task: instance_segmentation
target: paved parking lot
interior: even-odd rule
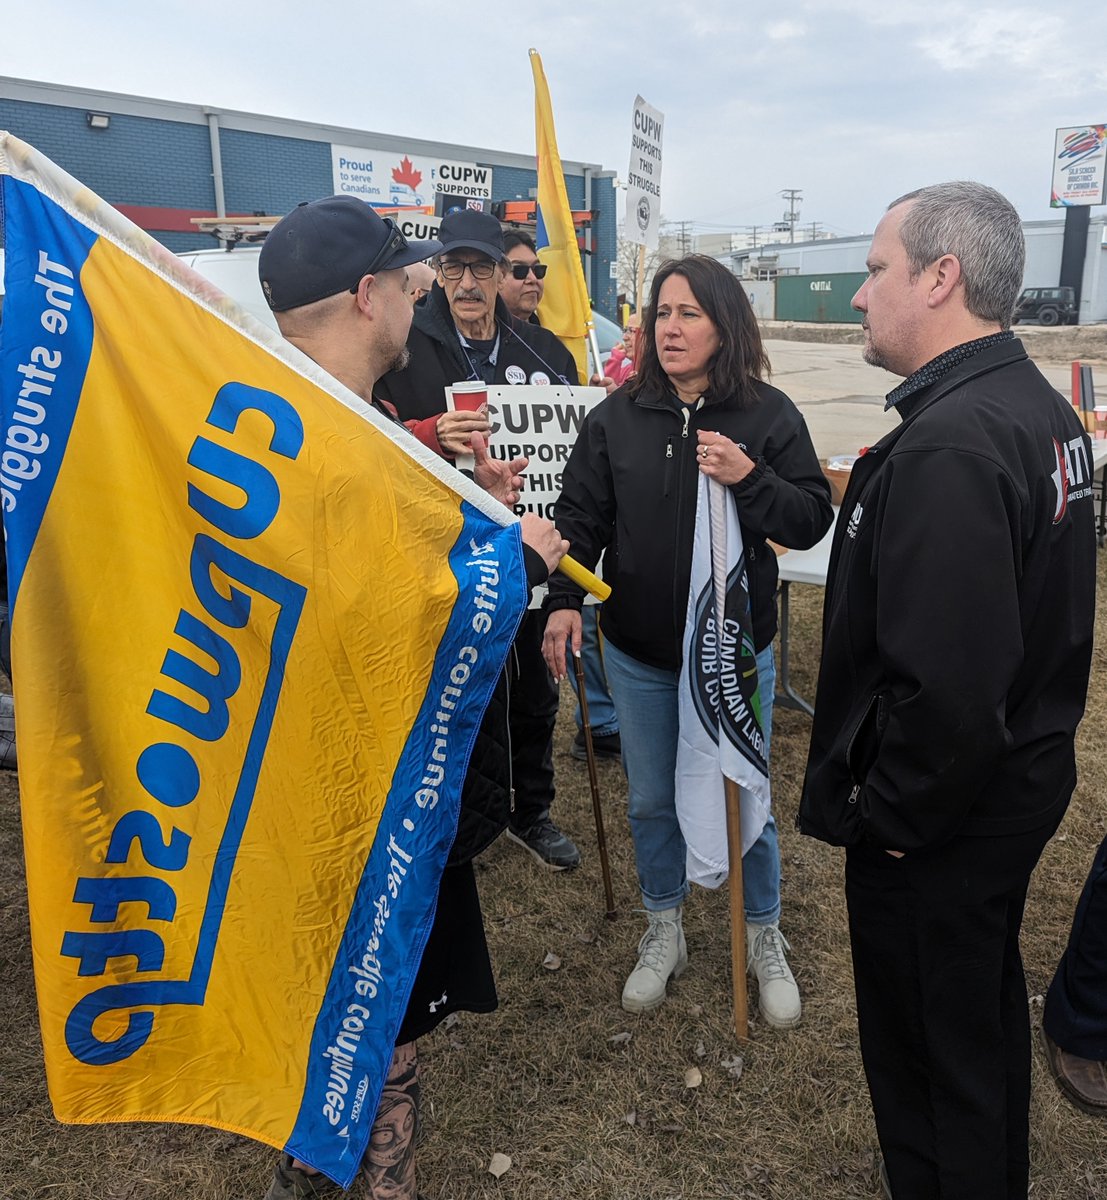
[[[772,383],[790,396],[799,406],[807,422],[818,454],[824,458],[838,454],[851,454],[876,441],[899,420],[894,412],[884,412],[885,395],[900,382],[899,378],[865,363],[860,345],[766,340],[765,344],[773,368]],[[1072,388],[1069,362],[1038,362],[1040,368],[1053,385],[1068,399]],[[1107,378],[1099,385],[1107,395]]]

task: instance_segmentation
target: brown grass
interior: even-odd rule
[[[857,1046],[838,852],[796,834],[793,827],[810,723],[800,714],[778,710],[774,731],[774,789],[784,868],[784,926],[806,1005],[803,1025],[782,1034],[753,1019],[751,1043],[737,1048],[731,1031],[726,894],[696,891],[685,910],[691,965],[659,1012],[638,1019],[622,1012],[617,1001],[641,931],[621,771],[601,763],[600,774],[619,918],[605,921],[586,770],[568,756],[570,706],[566,702],[557,741],[558,818],[586,850],[585,866],[568,876],[543,872],[517,847],[501,839],[479,862],[479,879],[502,1001],[493,1016],[465,1016],[421,1043],[425,1113],[419,1162],[422,1193],[433,1199],[560,1200],[846,1200],[877,1196],[874,1131]],[[0,788],[0,1196],[52,1200],[224,1200],[262,1196],[269,1180],[273,1151],[221,1132],[177,1126],[61,1126],[54,1122],[45,1090],[34,1003],[14,775],[2,775]],[[1107,556],[1100,553],[1098,639],[1088,712],[1079,734],[1080,782],[1068,816],[1034,876],[1022,942],[1033,1014],[1037,1016],[1095,848],[1104,835],[1107,752]],[[1060,1098],[1035,1044],[1032,1122],[1034,1200],[1096,1200],[1107,1196],[1107,1123],[1082,1115]],[[802,694],[813,695],[821,591],[797,586],[793,591],[795,680]],[[496,1151],[511,1156],[513,1167],[498,1181],[485,1168]],[[699,1088],[685,1087],[685,1071],[694,1064],[703,1072]],[[550,951],[562,960],[556,972],[541,965]],[[732,1074],[735,1055],[743,1059],[740,1079]]]

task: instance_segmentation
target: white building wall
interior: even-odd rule
[[[741,284],[744,289],[753,309],[755,317],[760,321],[772,321],[775,316],[775,281],[760,281],[749,279],[742,279]]]
[[[865,262],[871,238],[867,236],[791,245],[787,244],[762,248],[752,253],[753,260],[774,256],[776,269],[782,274],[817,275],[865,270]],[[1080,324],[1107,322],[1107,216],[1093,216],[1090,221],[1080,309]],[[1064,220],[1023,223],[1027,254],[1023,287],[1049,287],[1058,285],[1063,238]],[[747,250],[723,258],[724,262],[741,277],[745,276],[751,255]]]

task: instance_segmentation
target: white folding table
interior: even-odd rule
[[[821,541],[808,550],[787,550],[778,557],[778,568],[780,589],[780,666],[775,704],[794,709],[813,715],[813,706],[795,691],[790,680],[790,599],[789,591],[791,583],[806,583],[825,588],[834,530],[840,509],[834,507],[835,521]]]

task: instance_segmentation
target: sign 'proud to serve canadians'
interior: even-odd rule
[[[627,182],[627,203],[624,227],[624,239],[652,250],[658,246],[660,224],[663,115],[638,96],[635,101],[632,122],[632,145]]]
[[[462,162],[374,148],[331,145],[334,193],[355,195],[375,206],[421,207],[433,205],[438,191],[475,199],[490,200],[492,195],[492,168],[471,162]]]

